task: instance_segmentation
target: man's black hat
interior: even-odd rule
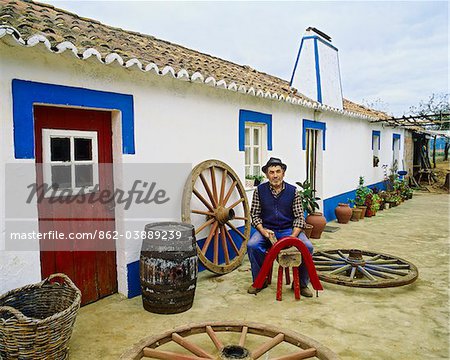
[[[282,166],[280,167],[284,170],[282,171],[286,171],[287,167],[281,160],[282,159],[271,157],[266,164],[262,168],[262,170],[265,174],[270,166]]]

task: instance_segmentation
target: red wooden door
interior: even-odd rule
[[[36,164],[43,164],[36,167],[37,185],[51,186],[43,197],[44,187],[38,193],[39,230],[41,234],[53,232],[66,238],[56,240],[50,237],[40,240],[41,256],[41,274],[43,278],[53,273],[60,272],[67,274],[82,292],[82,304],[90,303],[117,291],[116,255],[114,241],[111,237],[115,228],[113,201],[99,201],[101,194],[107,192],[113,193],[111,113],[105,111],[101,111],[35,106],[34,110],[35,122],[35,142]]]

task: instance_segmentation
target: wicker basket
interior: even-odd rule
[[[68,355],[68,345],[81,300],[81,292],[65,274],[54,274],[39,283],[25,286],[8,292],[0,297],[0,359],[6,360],[15,359],[25,360],[56,359],[66,359]],[[49,281],[58,277],[61,282]]]

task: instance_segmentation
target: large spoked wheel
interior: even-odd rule
[[[240,265],[246,252],[247,244],[250,234],[250,219],[248,202],[244,188],[235,172],[226,164],[218,160],[207,160],[197,165],[192,171],[191,176],[186,182],[183,195],[182,212],[182,221],[193,224],[195,229],[198,256],[203,265],[209,270],[218,274],[230,273]]]
[[[418,271],[415,265],[405,260],[391,255],[354,249],[347,250],[343,249],[333,250],[322,251],[314,253],[313,258],[319,278],[323,281],[353,287],[376,288],[395,287],[409,284],[415,281],[418,276]]]
[[[292,331],[285,330],[263,324],[229,321],[225,322],[212,322],[183,326],[143,340],[132,349],[123,354],[120,359],[125,360],[134,360],[146,358],[177,360],[193,360],[210,359],[237,360],[241,359],[256,360],[266,353],[268,359],[308,359],[337,360],[338,356],[325,346],[310,338]]]

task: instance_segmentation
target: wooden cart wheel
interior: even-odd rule
[[[223,274],[231,272],[241,264],[246,251],[251,226],[248,201],[243,186],[235,172],[226,164],[218,160],[207,160],[195,166],[184,187],[182,206],[182,221],[193,224],[195,229],[198,256],[203,265],[209,270],[218,274]],[[222,253],[224,259],[220,258]]]
[[[282,329],[263,324],[237,321],[228,321],[224,322],[208,322],[183,326],[156,336],[151,336],[141,341],[134,347],[122,355],[120,359],[125,360],[135,360],[145,358],[172,360],[231,359],[235,360],[244,359],[255,360],[266,354],[265,358],[282,360],[293,359],[307,359],[338,360],[338,356],[325,346],[310,338],[292,331]]]
[[[317,252],[313,254],[313,258],[319,278],[324,281],[342,285],[354,287],[375,288],[395,287],[409,284],[415,281],[418,276],[418,270],[412,263],[397,257],[391,255],[354,249],[347,250],[343,249],[331,250]]]

